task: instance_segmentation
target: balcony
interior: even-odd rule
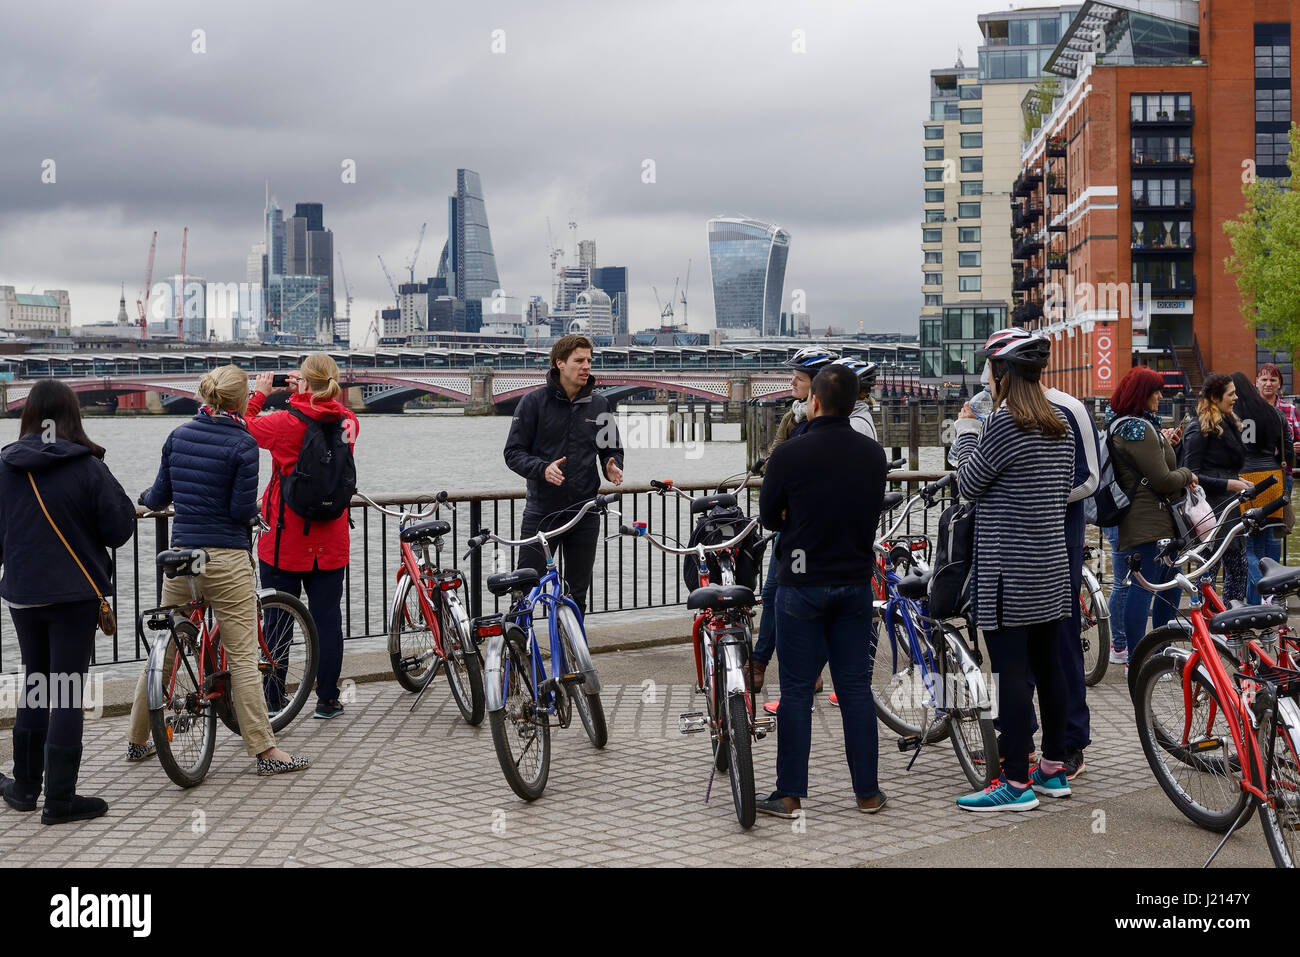
[[[1042,182],[1043,178],[1043,171],[1042,167],[1037,167],[1024,171],[1023,174],[1025,185],[1032,188]]]
[[[1162,128],[1176,126],[1188,126],[1194,124],[1194,107],[1186,109],[1178,109],[1170,111],[1159,111],[1151,118],[1141,118],[1130,115],[1130,124],[1132,128]]]
[[[1043,215],[1043,205],[1036,203],[1031,203],[1026,206],[1013,207],[1012,214],[1012,222],[1014,227],[1024,227],[1030,225]]]
[[[1013,271],[1013,289],[1018,290],[1028,290],[1034,288],[1043,284],[1044,278],[1044,270],[1040,269],[1030,269],[1022,271]]]
[[[1068,270],[1068,256],[1064,253],[1049,253],[1048,258],[1048,266],[1049,270],[1062,271]]]
[[[1196,295],[1197,285],[1195,276],[1182,277],[1158,276],[1136,276],[1134,282],[1140,284],[1150,284],[1151,295],[1162,296],[1168,296],[1172,295],[1185,296]]]
[[[1026,233],[1015,241],[1013,248],[1012,260],[1027,260],[1036,253],[1042,250],[1043,246],[1042,240]]]
[[[1195,251],[1195,233],[1190,233],[1186,237],[1168,238],[1155,242],[1142,240],[1132,241],[1130,247],[1133,255],[1152,255],[1189,253]]]
[[[1066,195],[1067,191],[1066,184],[1063,176],[1059,176],[1055,173],[1049,172],[1046,176],[1047,193],[1050,195]]]
[[[1015,325],[1027,325],[1044,317],[1042,303],[1036,300],[1031,300],[1015,307],[1011,314],[1011,322]]]
[[[1046,146],[1046,155],[1049,157],[1066,157],[1067,147],[1065,137],[1061,135],[1057,135],[1048,138]]]
[[[1168,168],[1191,168],[1194,164],[1194,149],[1185,150],[1133,150],[1131,156],[1131,165],[1135,168],[1147,169]]]
[[[1156,199],[1145,197],[1131,197],[1131,207],[1135,211],[1195,210],[1195,190],[1190,190],[1172,200],[1166,201],[1163,196]]]

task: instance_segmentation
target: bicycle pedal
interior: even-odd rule
[[[558,680],[559,684],[564,685],[568,685],[581,684],[585,682],[585,675],[581,673],[574,673],[560,676]]]
[[[1220,750],[1223,746],[1223,739],[1218,737],[1212,737],[1188,742],[1188,747],[1191,752],[1197,753]]]
[[[699,733],[709,730],[709,722],[707,716],[701,712],[679,714],[678,720],[679,732],[683,734]]]
[[[752,720],[752,724],[754,728],[756,737],[762,738],[776,730],[777,722],[776,716],[772,715],[755,716]]]
[[[918,735],[907,735],[899,737],[897,742],[899,751],[903,753],[910,751],[918,750],[921,746],[921,737]]]

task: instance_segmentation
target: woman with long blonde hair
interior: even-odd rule
[[[1240,476],[1246,456],[1238,419],[1234,411],[1237,400],[1236,386],[1231,377],[1221,373],[1212,373],[1205,379],[1197,405],[1197,414],[1185,429],[1182,441],[1184,449],[1183,463],[1196,474],[1209,502],[1217,514],[1229,497],[1250,487]],[[1244,600],[1247,589],[1247,576],[1245,540],[1238,536],[1222,560],[1225,569],[1224,600]]]
[[[310,426],[319,422],[327,441],[344,441],[351,453],[359,428],[356,416],[340,402],[339,368],[333,358],[323,352],[306,355],[299,369],[289,374],[289,409],[258,416],[274,386],[274,373],[259,374],[249,406],[249,428],[258,445],[272,453],[273,474],[262,501],[262,513],[272,530],[260,540],[258,553],[262,584],[298,596],[305,590],[309,608],[319,632],[320,650],[315,718],[329,719],[344,713],[338,683],[344,658],[341,603],[350,546],[349,522],[346,507],[337,518],[312,521],[288,508],[283,491],[284,480],[293,472]]]
[[[220,623],[239,729],[248,753],[257,756],[257,773],[262,776],[306,769],[310,760],[278,749],[270,724],[259,671],[257,583],[251,553],[251,523],[257,518],[258,450],[244,418],[248,403],[248,376],[241,368],[228,364],[203,375],[197,390],[202,406],[193,419],[174,430],[163,445],[161,466],[154,484],[139,497],[140,504],[155,510],[174,505],[171,541],[172,549],[204,549],[209,558],[193,580]],[[129,725],[127,761],[140,761],[156,752],[150,738],[145,674],[140,675]],[[162,597],[163,605],[179,605],[191,601],[189,578],[165,578]]]

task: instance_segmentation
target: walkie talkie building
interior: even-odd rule
[[[752,329],[763,335],[779,335],[784,276],[788,256],[790,237],[786,231],[775,225],[744,218],[714,218],[707,223],[716,326],[720,329]]]

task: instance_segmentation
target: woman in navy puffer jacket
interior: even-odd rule
[[[142,494],[139,503],[153,510],[175,505],[171,548],[204,548],[209,558],[194,581],[219,620],[237,719],[248,754],[257,756],[257,773],[264,776],[308,767],[308,758],[292,756],[277,747],[269,722],[258,665],[256,581],[252,559],[250,522],[257,516],[258,446],[243,420],[248,401],[248,377],[234,365],[218,368],[201,379],[198,392],[204,405],[193,419],[173,431],[164,445],[160,470],[153,486]],[[140,761],[156,752],[150,741],[145,675],[137,683],[128,736],[128,761]],[[165,579],[162,600],[164,605],[178,605],[191,601],[189,578]]]

